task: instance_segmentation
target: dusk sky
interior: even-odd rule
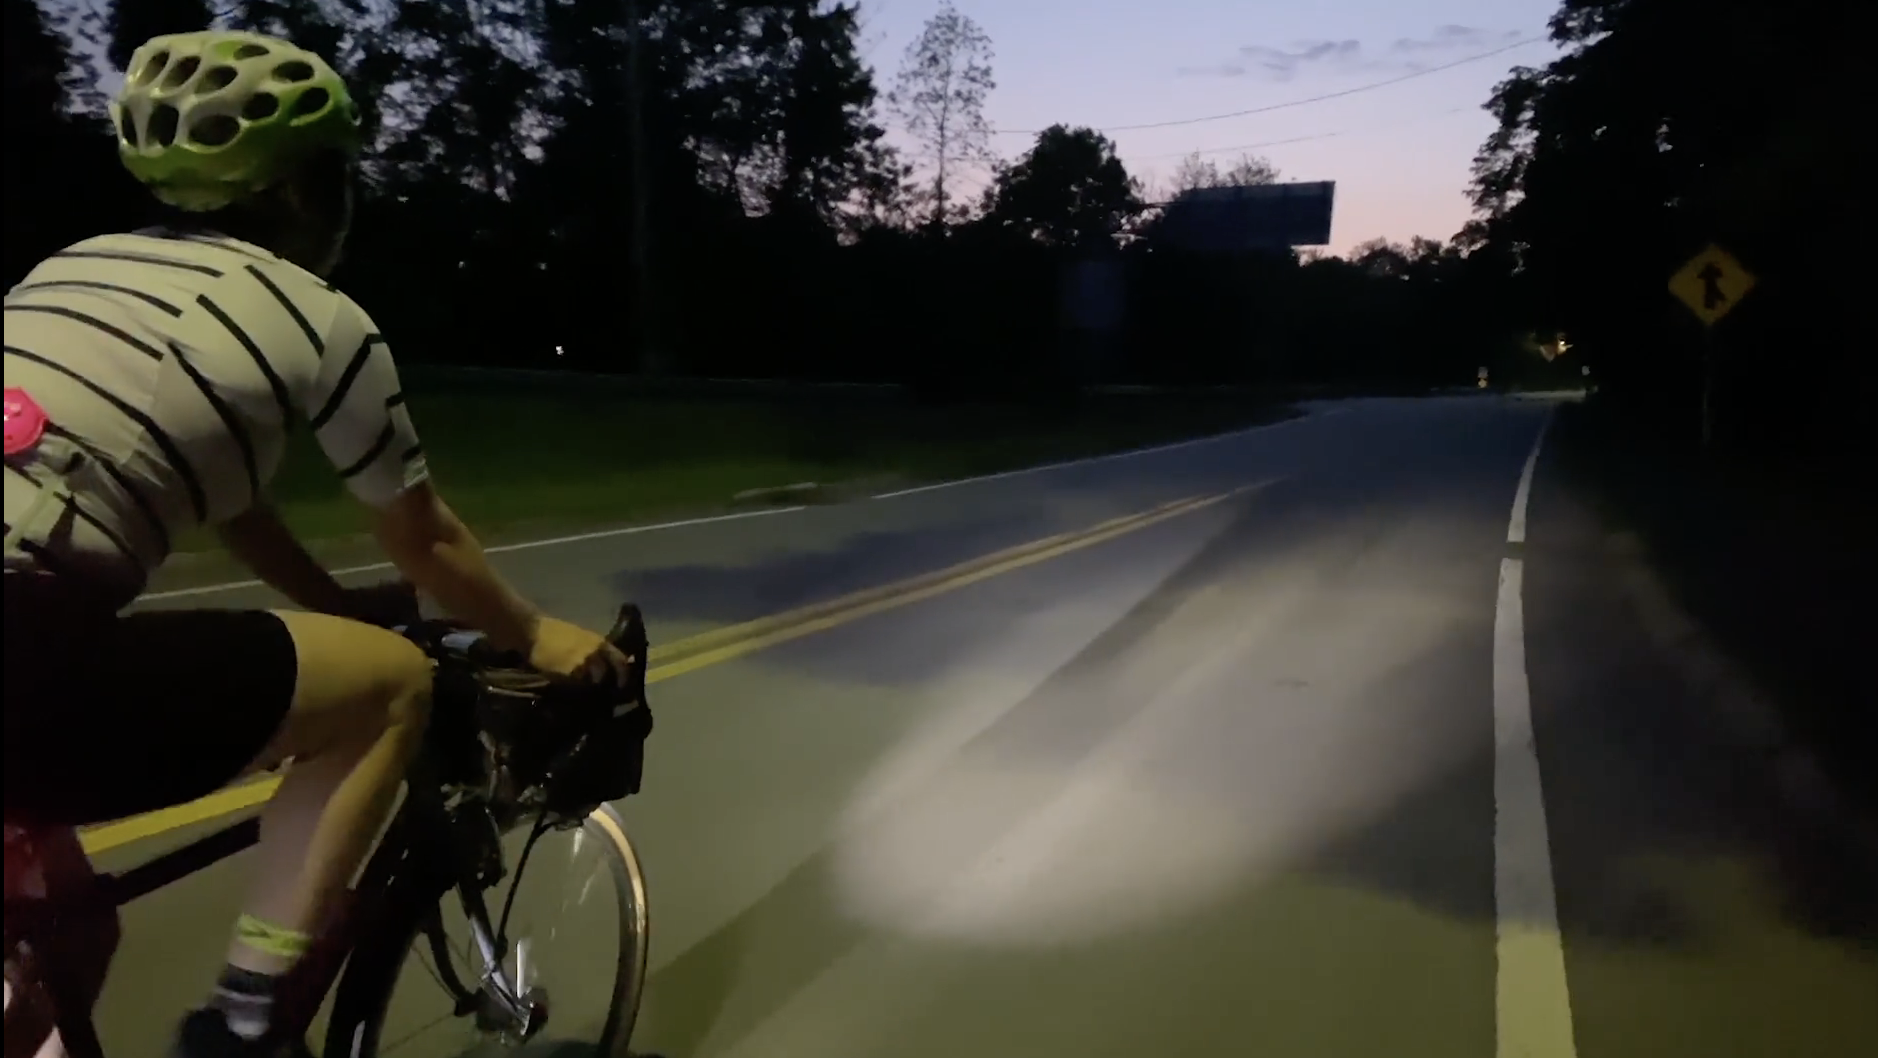
[[[1226,164],[1248,145],[1277,165],[1284,179],[1337,181],[1331,250],[1337,253],[1371,238],[1450,237],[1471,215],[1465,193],[1472,156],[1493,125],[1482,105],[1512,67],[1548,62],[1557,52],[1543,40],[1371,91],[1266,113],[1153,128],[1117,128],[1224,114],[1352,89],[1461,60],[1543,35],[1556,0],[1171,0],[953,0],[992,38],[997,83],[987,107],[999,153],[1012,159],[1028,148],[1034,131],[1058,122],[1096,127],[1114,138],[1131,172],[1152,186],[1195,149]],[[884,92],[891,84],[905,48],[938,5],[936,0],[861,0],[868,55]]]

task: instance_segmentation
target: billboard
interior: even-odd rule
[[[1165,205],[1157,240],[1184,249],[1218,252],[1274,251],[1297,246],[1322,246],[1330,242],[1335,181],[1321,181],[1203,188],[1183,191]]]

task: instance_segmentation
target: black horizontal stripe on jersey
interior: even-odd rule
[[[165,267],[216,277],[222,276],[224,272],[213,267],[192,262],[181,261],[154,255],[120,251],[86,250],[66,250],[54,254],[53,258],[75,259],[108,260]]]
[[[141,568],[142,561],[128,544],[104,522],[88,511],[70,494],[56,498],[62,501],[63,506],[79,519],[95,530],[126,558]],[[12,463],[6,463],[6,470],[18,476],[41,491],[56,487],[56,483],[38,481],[23,468]]]
[[[368,361],[375,346],[384,344],[383,338],[377,334],[371,334],[364,337],[343,372],[331,395],[311,421],[311,428],[316,431],[329,422],[342,406],[352,386]]]
[[[198,304],[215,317],[248,353],[267,380],[281,414],[283,423],[290,424],[294,421],[292,402],[284,382],[264,352],[238,324],[207,295],[203,294],[197,297]]]
[[[246,269],[272,296],[290,316],[308,340],[316,356],[323,357],[325,352],[324,342],[320,334],[290,297],[261,270],[251,263]]]
[[[42,290],[76,289],[95,290],[120,294],[137,299],[173,317],[181,317],[182,309],[158,297],[136,289],[112,283],[83,280],[49,280],[20,285],[14,288],[14,294]]]
[[[141,428],[161,451],[188,493],[197,522],[205,522],[208,518],[206,497],[199,478],[180,449],[162,428],[147,415],[89,379],[67,367],[42,355],[7,343],[3,348],[6,354],[15,355],[72,379],[91,391]]]
[[[26,304],[5,304],[4,312],[28,312],[65,318],[88,326],[105,334],[157,361],[162,361],[164,352],[114,325],[89,314],[62,306]]]
[[[395,425],[388,420],[382,430],[364,455],[352,464],[339,471],[339,476],[343,479],[350,479],[365,471],[378,459],[383,455],[395,438]]]
[[[239,450],[249,482],[251,499],[259,499],[260,483],[256,458],[252,442],[238,415],[216,391],[211,381],[201,374],[180,349],[173,345],[170,351],[183,371],[192,381],[223,423]]]
[[[423,455],[423,449],[421,444],[414,444],[400,454],[400,461],[404,464],[408,464]]]
[[[167,528],[153,505],[137,483],[113,461],[87,441],[56,423],[48,422],[46,426],[46,433],[59,437],[85,452],[95,466],[103,470],[126,495],[146,520],[163,553],[168,554],[172,548]]]

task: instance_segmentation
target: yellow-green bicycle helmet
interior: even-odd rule
[[[163,202],[188,211],[216,210],[272,185],[310,155],[332,148],[355,154],[360,144],[360,112],[339,75],[320,57],[280,39],[246,32],[210,30],[156,37],[139,47],[131,58],[123,87],[109,107],[123,165]]]

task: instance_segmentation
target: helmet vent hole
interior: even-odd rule
[[[233,58],[237,60],[244,60],[262,57],[269,54],[269,47],[256,43],[246,43],[239,46],[233,53]]]
[[[140,84],[147,84],[155,81],[159,78],[170,59],[170,53],[166,51],[157,54],[149,58],[135,76],[134,80]]]
[[[233,66],[224,66],[211,67],[203,77],[202,85],[197,91],[204,93],[218,91],[234,83],[240,74]]]
[[[175,143],[180,117],[179,112],[174,106],[167,104],[159,104],[154,107],[148,122],[146,147],[152,144],[163,147],[169,147]]]
[[[315,75],[314,69],[310,63],[300,60],[292,60],[279,64],[274,71],[275,79],[290,83],[299,83],[312,80]]]
[[[248,121],[260,121],[273,117],[280,109],[279,97],[270,92],[258,92],[247,101],[243,108],[242,117]]]
[[[136,146],[132,138],[123,113],[119,112],[114,112],[111,117],[114,129],[121,143],[132,147]]]
[[[172,89],[180,87],[194,77],[201,65],[200,57],[189,56],[183,58],[167,69],[162,81],[163,87]]]
[[[240,132],[240,122],[233,116],[222,114],[204,116],[192,124],[190,135],[192,141],[205,147],[222,147],[232,142]]]
[[[326,109],[331,101],[330,93],[324,88],[314,87],[302,92],[294,102],[292,108],[292,116],[297,119],[313,116]]]

